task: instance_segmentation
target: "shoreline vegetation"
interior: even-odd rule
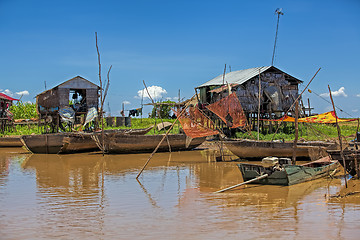
[[[299,123],[299,140],[302,141],[333,141],[338,140],[338,136],[337,129],[335,124]],[[268,141],[272,139],[284,141],[293,141],[295,137],[295,128],[293,123],[289,123],[285,124],[282,124],[278,132],[275,136],[270,132],[268,127],[268,132],[259,134],[259,139]],[[12,113],[13,113],[14,119],[28,119],[37,118],[36,105],[35,103],[24,103],[20,101],[9,108]],[[37,124],[26,124],[22,125],[14,125],[13,131],[5,131],[4,133],[0,133],[0,137],[37,134],[42,134],[42,129],[37,126]],[[113,127],[107,126],[104,119],[105,130],[110,129],[128,129],[145,128],[159,124],[161,121],[159,118],[131,118],[131,127]],[[358,121],[348,122],[339,123],[342,135],[347,142],[355,139],[358,128]],[[244,139],[257,139],[257,131],[252,131],[251,133],[238,131],[234,134],[235,138]],[[166,130],[159,130],[154,127],[148,134],[163,134]],[[181,126],[178,121],[174,126],[170,133],[178,133]],[[173,123],[176,119],[168,119],[164,118],[162,121]],[[81,129],[81,125],[74,126],[74,131],[78,131]],[[272,133],[274,132],[278,125],[274,124]]]

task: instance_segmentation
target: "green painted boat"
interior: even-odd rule
[[[247,181],[262,176],[260,175],[268,174],[269,176],[265,178],[255,181],[252,183],[267,185],[281,185],[288,186],[316,179],[327,176],[336,169],[339,165],[338,161],[332,161],[328,156],[318,160],[301,165],[281,164],[277,164],[273,166],[267,167],[260,165],[243,163],[239,163],[238,166],[242,174],[244,181]]]

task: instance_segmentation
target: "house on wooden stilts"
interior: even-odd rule
[[[37,109],[39,116],[39,124],[44,124],[51,127],[51,132],[57,132],[62,126],[61,119],[59,113],[60,110],[66,108],[71,108],[75,113],[75,123],[83,124],[85,116],[90,108],[95,108],[98,112],[99,104],[99,95],[100,87],[97,85],[80,76],[77,76],[62,83],[51,89],[45,91],[37,95],[36,98]]]
[[[0,94],[0,132],[4,132],[6,130],[12,130],[13,124],[14,123],[12,114],[9,109],[12,105],[13,101],[19,101],[19,99],[16,99],[9,96],[5,94],[1,93]]]
[[[259,67],[236,71],[229,72],[224,75],[220,75],[195,88],[200,92],[200,105],[204,110],[207,105],[213,103],[229,95],[229,86],[232,92],[235,92],[241,104],[248,121],[253,129],[257,126],[256,122],[258,118],[259,94],[259,77],[260,79],[260,119],[272,119],[281,117],[292,105],[299,94],[299,85],[302,81],[273,66],[268,66],[264,67]],[[270,123],[269,129],[270,133],[272,128]]]

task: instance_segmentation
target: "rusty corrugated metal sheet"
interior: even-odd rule
[[[225,74],[225,77],[224,82],[232,83],[237,84],[242,84],[252,78],[258,75],[260,69],[260,73],[262,73],[270,68],[271,68],[271,66],[268,66],[264,67],[259,67],[242,70],[230,72]],[[218,85],[222,85],[223,83],[223,75],[220,75],[203,84],[199,86],[199,88],[201,87]]]

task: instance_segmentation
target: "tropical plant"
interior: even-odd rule
[[[163,104],[159,106],[161,107],[156,106],[152,109],[151,118],[158,117],[165,119],[168,119],[172,117],[170,115],[172,106],[170,105]],[[161,103],[176,103],[173,101],[168,100],[163,102]],[[160,111],[157,110],[161,109],[160,110]]]
[[[36,109],[36,105],[35,103],[31,103],[19,101],[17,104],[12,105],[9,109],[13,115],[14,119],[25,119],[38,118],[38,115]]]

